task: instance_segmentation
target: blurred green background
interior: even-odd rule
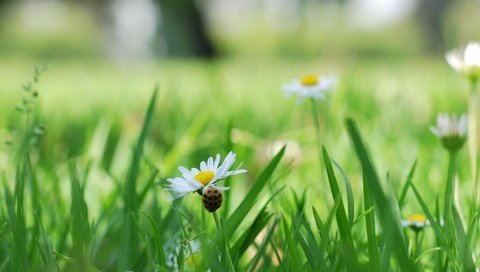
[[[309,186],[311,196],[327,194],[319,183],[313,128],[308,105],[284,96],[280,88],[291,79],[306,73],[323,73],[338,76],[340,85],[321,105],[323,140],[333,158],[348,171],[355,186],[360,186],[360,173],[344,129],[344,118],[350,116],[358,121],[382,174],[388,171],[398,188],[415,158],[420,160],[416,179],[432,187],[443,183],[446,157],[429,129],[439,111],[466,112],[468,94],[466,84],[444,61],[443,52],[480,38],[478,33],[480,1],[388,0],[353,0],[333,1],[283,0],[243,1],[143,0],[139,1],[117,0],[90,1],[32,0],[17,1],[1,0],[0,6],[0,124],[5,128],[16,115],[14,108],[22,99],[22,84],[30,79],[33,67],[48,64],[51,68],[41,76],[39,87],[41,116],[47,130],[40,143],[41,164],[52,165],[88,153],[97,132],[106,127],[108,140],[101,160],[105,170],[113,167],[112,158],[120,145],[129,146],[141,126],[143,114],[154,86],[159,85],[158,107],[147,154],[152,162],[164,167],[163,177],[177,175],[174,164],[192,165],[218,152],[225,154],[230,136],[239,157],[252,176],[268,161],[272,142],[295,141],[292,149],[293,171],[282,182],[300,192]],[[182,154],[166,163],[163,157],[182,142]],[[8,138],[8,131],[2,130],[2,138]],[[461,173],[468,177],[467,167]]]

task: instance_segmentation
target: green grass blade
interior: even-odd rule
[[[0,227],[0,236],[6,228],[8,224],[9,223],[5,222],[1,224]]]
[[[233,232],[240,224],[251,209],[254,206],[259,195],[262,190],[268,182],[274,171],[278,165],[285,151],[285,145],[274,157],[267,166],[260,174],[256,180],[251,190],[249,191],[244,199],[234,212],[228,218],[225,223],[225,229],[227,237],[231,237]]]
[[[15,179],[15,186],[13,195],[5,180],[4,181],[5,202],[7,209],[8,222],[11,232],[13,240],[13,245],[9,254],[10,258],[9,266],[11,271],[28,271],[27,241],[27,235],[26,220],[24,202],[24,173],[25,175],[24,168],[19,165],[17,167]]]
[[[5,260],[0,263],[0,272],[6,271],[7,267],[7,266],[9,263],[10,259],[7,257]]]
[[[325,225],[319,215],[318,212],[315,207],[312,206],[312,211],[317,228],[321,236],[320,238],[323,239],[325,231]]]
[[[309,244],[300,230],[301,230],[301,225],[303,224],[303,220],[304,218],[300,215],[295,215],[297,216],[292,215],[292,219],[293,227],[292,231],[294,236],[294,239],[299,245],[307,259],[307,264],[311,266],[312,271],[318,270],[316,268],[316,261],[314,255],[313,255],[315,251],[311,250],[310,244]],[[313,241],[308,241],[312,243],[316,242],[314,239]]]
[[[364,203],[364,211],[362,214],[365,218],[365,222],[367,238],[367,242],[369,259],[369,268],[373,271],[379,271],[380,269],[381,259],[379,250],[377,242],[376,231],[375,214],[375,210],[376,204],[371,198],[370,193],[365,184],[364,185],[363,191]]]
[[[324,256],[324,254],[321,249],[314,234],[314,232],[311,225],[305,216],[305,214],[302,214],[303,216],[302,224],[302,228],[305,232],[306,240],[308,244],[308,248],[309,252],[313,255],[313,261],[311,264],[314,271],[318,270],[318,266],[322,267],[321,263],[323,258],[318,258],[318,256]]]
[[[476,238],[478,234],[478,213],[475,213],[472,217],[471,221],[468,228],[466,239],[465,247],[463,251],[464,251],[464,255],[466,258],[470,258],[470,256],[473,256],[475,247],[476,246],[475,244],[477,240]]]
[[[397,222],[401,222],[400,212],[400,208],[392,185],[389,179],[389,177],[387,174],[386,189],[386,195],[388,200],[391,204],[393,212],[392,215],[393,216],[395,221]]]
[[[397,258],[400,268],[405,271],[418,271],[409,257],[400,223],[396,218],[399,218],[399,215],[394,216],[394,211],[390,202],[384,194],[380,181],[377,175],[373,164],[364,145],[359,132],[353,120],[347,119],[346,123],[348,132],[352,141],[357,156],[362,167],[365,188],[364,189],[369,191],[369,195],[374,199],[378,208],[379,214],[386,238],[388,242],[388,246],[392,248]]]
[[[274,233],[276,227],[278,223],[281,219],[281,215],[279,213],[274,219],[267,231],[264,238],[251,262],[247,271],[254,271],[262,257],[265,256],[265,252],[268,244],[271,240]]]
[[[459,263],[463,263],[463,268],[466,271],[475,271],[475,265],[472,259],[472,252],[468,252],[469,244],[470,243],[467,239],[467,235],[465,232],[465,228],[458,210],[454,204],[452,207],[452,215],[454,223],[457,242],[459,254]]]
[[[232,254],[236,256],[236,259],[240,259],[242,255],[246,252],[247,248],[252,244],[257,236],[260,232],[268,223],[272,215],[274,214],[266,212],[267,205],[286,187],[284,186],[278,190],[268,199],[260,210],[255,219],[251,225],[242,235],[235,243],[231,249]]]
[[[345,185],[347,198],[347,204],[348,218],[350,226],[353,226],[354,221],[355,217],[354,213],[355,209],[353,193],[351,183],[348,177],[344,171],[341,167],[336,161],[332,159],[331,162],[332,160],[333,166],[334,164],[339,172],[340,170],[340,172],[343,177]]]
[[[406,197],[408,190],[409,187],[413,179],[414,174],[416,169],[417,164],[417,160],[415,160],[407,176],[406,182],[402,188],[400,196],[398,202],[399,207],[402,208],[405,202]]]
[[[331,240],[330,233],[330,227],[333,220],[334,214],[336,213],[336,209],[338,206],[337,204],[334,209],[330,212],[329,217],[326,223],[323,223],[316,209],[312,206],[312,211],[317,229],[319,233],[320,237],[320,248],[318,252],[318,256],[320,268],[321,271],[329,271],[328,266],[325,260],[327,254],[325,252],[329,252],[329,245]]]
[[[89,244],[91,240],[91,232],[88,217],[88,208],[84,198],[84,187],[80,184],[80,180],[76,168],[75,164],[71,163],[69,168],[71,188],[71,207],[70,211],[72,230],[71,234],[73,243],[74,269],[77,271],[86,271],[90,264],[90,258],[88,252]]]
[[[355,225],[359,222],[365,217],[369,214],[374,212],[375,208],[375,206],[371,206],[370,208],[364,211],[359,215],[355,218],[354,225]]]
[[[136,221],[139,207],[138,208],[137,182],[140,172],[140,165],[142,160],[145,141],[152,123],[156,102],[158,88],[156,87],[151,98],[145,117],[142,129],[133,151],[133,154],[123,190],[124,208],[124,221],[123,230],[124,234],[123,238],[122,255],[120,262],[120,270],[129,270],[134,266],[136,255],[139,251],[139,240]]]
[[[151,225],[154,234],[155,244],[155,251],[157,259],[158,264],[162,272],[163,271],[167,271],[167,268],[165,260],[165,254],[163,249],[163,245],[160,233],[155,220],[149,215],[147,213],[143,212],[144,216],[148,219]]]
[[[354,245],[350,227],[345,211],[339,188],[338,183],[335,176],[330,158],[326,149],[322,146],[322,150],[328,178],[333,199],[339,199],[339,205],[338,209],[336,213],[336,217],[338,228],[342,242],[342,251],[344,251],[344,255],[345,261],[350,270],[354,271],[358,271],[360,269],[359,266],[357,253]]]
[[[140,165],[143,154],[144,146],[146,139],[148,133],[151,126],[152,121],[155,108],[157,92],[157,88],[155,88],[148,107],[145,117],[142,130],[139,136],[136,144],[133,151],[133,156],[131,160],[131,164],[128,171],[126,179],[124,193],[125,209],[128,214],[133,211],[137,211],[137,198],[136,185],[140,170]]]
[[[57,263],[55,257],[55,255],[50,237],[46,233],[42,222],[41,221],[38,213],[34,213],[35,221],[39,227],[40,231],[40,238],[35,239],[40,255],[46,271],[51,272],[56,271],[60,271]]]
[[[286,244],[286,251],[288,258],[287,257],[289,269],[291,271],[301,271],[303,270],[303,266],[301,264],[301,258],[297,248],[297,243],[294,241],[292,233],[293,233],[293,230],[289,228],[287,223],[286,220],[283,220],[283,224],[284,236]]]
[[[440,247],[433,247],[435,248],[431,248],[424,251],[415,259],[415,263],[418,263],[420,260],[421,259],[428,254],[435,252],[441,251],[443,249]]]
[[[431,225],[434,230],[437,239],[439,240],[440,244],[445,251],[451,256],[453,256],[450,249],[449,248],[446,238],[443,233],[442,228],[438,222],[432,214],[428,208],[425,202],[418,191],[415,185],[412,182],[411,187],[416,198],[423,210]]]
[[[140,192],[137,197],[136,203],[137,202],[139,206],[141,206],[148,192],[150,191],[154,184],[158,175],[158,170],[154,169],[148,180],[146,185],[144,187]]]
[[[258,235],[264,228],[269,222],[273,214],[265,211],[261,211],[257,216],[248,229],[244,231],[242,235],[236,242],[233,246],[231,250],[232,254],[236,256],[236,258],[240,258],[246,251],[249,246],[253,243]]]

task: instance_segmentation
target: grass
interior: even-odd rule
[[[0,207],[0,271],[128,271],[210,270],[263,271],[471,271],[478,266],[478,208],[473,205],[467,152],[465,146],[455,157],[458,163],[449,165],[449,156],[428,129],[439,111],[467,112],[467,85],[440,60],[420,58],[414,62],[393,61],[386,63],[357,59],[346,62],[325,59],[308,62],[285,62],[281,60],[221,60],[214,62],[173,61],[131,69],[93,61],[80,64],[68,61],[53,63],[47,72],[36,71],[24,90],[19,87],[28,75],[29,62],[17,63],[6,59],[0,69],[16,75],[3,81],[0,103],[4,117],[0,121],[7,129],[1,136],[11,144],[3,146],[0,160],[3,190]],[[223,205],[218,211],[218,225],[202,206],[199,195],[190,194],[174,202],[163,188],[166,178],[179,175],[176,166],[192,167],[219,152],[222,156],[233,149],[247,174],[233,177],[226,181],[231,190],[225,192]],[[311,71],[316,72],[338,71],[340,86],[324,102],[313,104],[320,119],[311,121],[311,108],[281,94],[280,87],[292,77]],[[414,212],[423,212],[432,224],[418,233],[401,227],[400,220]],[[457,204],[452,205],[445,196],[446,180],[452,181],[453,171],[457,171]],[[291,145],[271,151],[271,143],[278,140],[294,140],[300,145],[301,155],[295,154]],[[440,219],[445,214],[450,216],[443,225]],[[20,103],[24,111],[13,110]]]

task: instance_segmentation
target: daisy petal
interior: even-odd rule
[[[216,185],[212,186],[210,186],[216,189],[221,191],[225,191],[230,189],[229,187],[225,187]]]
[[[182,174],[184,178],[189,179],[193,177],[193,174],[186,168],[182,166],[179,166],[178,169]]]
[[[200,164],[200,171],[204,171],[207,170],[207,165],[203,160]]]

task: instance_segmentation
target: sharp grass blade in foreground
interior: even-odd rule
[[[137,180],[139,175],[140,169],[140,164],[142,160],[144,146],[146,139],[148,133],[151,126],[152,121],[156,102],[156,98],[158,89],[155,88],[148,107],[145,117],[142,130],[139,136],[136,144],[133,150],[133,156],[131,160],[131,164],[126,178],[124,193],[125,208],[126,212],[138,211],[137,202],[138,198],[136,189]]]
[[[51,239],[46,233],[43,225],[39,218],[38,214],[35,214],[35,219],[40,228],[40,238],[36,240],[37,245],[45,270],[49,272],[60,271],[58,264],[56,260],[55,255],[52,244]]]
[[[316,261],[313,254],[315,251],[311,250],[310,245],[307,240],[303,233],[301,231],[301,226],[303,222],[302,214],[297,214],[295,215],[292,211],[292,216],[291,214],[293,226],[292,230],[294,238],[295,241],[300,245],[300,249],[302,249],[303,255],[304,256],[306,257],[306,261],[305,265],[307,265],[311,267],[312,271],[318,270],[316,268]],[[313,239],[312,243],[316,243],[315,239],[314,241]]]
[[[438,238],[442,247],[447,253],[450,252],[446,238],[443,233],[442,228],[439,223],[433,215],[428,208],[428,207],[415,186],[412,182],[411,187],[417,200],[422,208],[431,225],[434,230],[437,240]]]
[[[475,256],[475,248],[477,240],[478,232],[478,224],[479,222],[478,217],[478,213],[475,213],[469,225],[466,237],[466,241],[463,250],[462,249],[464,258],[467,258],[466,262],[469,266],[473,263],[469,263],[474,260],[471,260],[472,256]],[[475,262],[472,264],[475,265]]]
[[[339,199],[339,205],[338,209],[336,213],[336,217],[338,228],[342,242],[342,246],[343,256],[345,262],[349,270],[356,271],[360,270],[357,253],[354,245],[349,222],[346,215],[340,191],[335,175],[330,158],[324,146],[322,150],[326,169],[331,191],[333,199]]]
[[[90,257],[88,253],[88,250],[91,239],[91,233],[88,216],[88,208],[84,198],[85,187],[81,184],[75,164],[71,163],[70,166],[71,196],[72,199],[70,212],[72,229],[71,233],[73,246],[72,250],[73,252],[74,261],[73,265],[70,269],[77,271],[86,271],[90,265]]]
[[[257,267],[258,263],[265,254],[268,244],[271,240],[274,233],[276,227],[278,223],[281,219],[282,218],[280,214],[277,214],[274,219],[267,231],[262,242],[258,248],[257,252],[250,263],[249,267],[247,270],[248,272],[252,271],[256,271],[255,268]]]
[[[144,212],[144,216],[148,219],[151,225],[153,231],[155,242],[155,252],[158,264],[159,267],[161,271],[167,271],[166,263],[165,260],[165,256],[163,248],[163,244],[159,230],[156,222],[151,216]]]
[[[454,223],[455,230],[456,236],[456,243],[458,246],[458,261],[462,266],[465,271],[475,271],[475,266],[474,262],[472,258],[472,252],[468,251],[469,245],[468,247],[469,242],[466,235],[464,225],[460,216],[458,209],[454,205],[452,208],[452,215]]]
[[[332,223],[339,206],[339,202],[340,198],[335,201],[335,205],[331,211],[327,219],[326,223],[323,223],[316,209],[312,206],[312,210],[316,226],[320,236],[320,249],[318,253],[319,264],[321,271],[328,271],[332,270],[330,264],[334,262],[331,257],[333,254],[333,248],[332,243],[333,239],[330,234]]]
[[[11,231],[13,244],[9,255],[10,261],[8,264],[10,268],[9,271],[28,271],[29,267],[28,262],[26,245],[28,240],[27,236],[26,219],[24,202],[25,184],[24,182],[25,178],[25,165],[23,168],[19,165],[16,170],[15,185],[13,196],[5,180],[4,181],[5,200],[7,209],[8,221],[9,227]]]
[[[368,190],[370,195],[374,201],[379,212],[379,215],[387,244],[395,254],[400,268],[405,271],[417,271],[416,267],[413,263],[408,254],[407,249],[399,221],[396,219],[400,217],[398,214],[394,214],[393,203],[386,197],[372,162],[369,156],[356,125],[352,119],[347,119],[346,123],[349,134],[354,146],[356,154],[361,164],[364,182],[364,190]]]
[[[284,186],[275,192],[265,203],[258,213],[250,227],[244,232],[232,247],[231,251],[236,252],[236,256],[234,256],[237,260],[241,258],[244,253],[246,253],[247,248],[255,242],[255,239],[268,223],[271,218],[273,214],[266,211],[268,204],[286,187]]]
[[[237,256],[233,256],[238,259],[241,258],[251,244],[254,243],[255,239],[259,234],[265,227],[269,222],[273,215],[273,214],[262,210],[257,216],[250,226],[242,235],[232,247],[231,251],[236,252]]]
[[[283,220],[283,228],[284,236],[286,244],[283,246],[287,248],[286,249],[287,256],[283,260],[286,261],[288,265],[288,271],[302,271],[303,267],[300,254],[297,248],[297,244],[294,240],[293,235],[291,235],[295,232],[290,228],[289,228],[287,223],[286,220]]]
[[[270,179],[274,171],[278,165],[285,151],[285,145],[273,158],[264,170],[260,174],[256,180],[252,188],[234,212],[227,219],[225,223],[225,229],[227,237],[232,237],[233,231],[235,229],[239,226],[245,217],[250,211],[255,204],[258,197],[260,193]]]
[[[366,184],[363,184],[364,188],[363,192],[364,206],[364,211],[362,214],[365,218],[365,222],[367,237],[367,242],[369,258],[370,261],[369,266],[372,271],[380,271],[380,259],[381,259],[379,250],[379,246],[377,240],[376,232],[375,213],[375,202],[371,198],[369,190],[365,189]],[[391,252],[387,250],[386,252]]]
[[[405,183],[403,187],[402,188],[400,196],[398,202],[399,207],[402,208],[404,205],[408,189],[412,181],[416,168],[417,164],[417,160],[415,160],[409,172]]]
[[[137,225],[138,202],[139,198],[137,194],[137,183],[140,172],[140,165],[142,160],[145,141],[152,123],[158,89],[157,87],[156,87],[151,98],[144,120],[143,127],[133,150],[133,154],[123,190],[124,210],[124,222],[123,228],[124,234],[123,238],[122,255],[120,262],[120,270],[128,270],[133,268],[136,254],[133,253],[140,251],[138,243],[139,239]]]
[[[351,183],[348,177],[344,171],[339,164],[332,159],[331,161],[342,175],[344,180],[347,198],[347,207],[349,223],[352,228],[354,221],[355,217],[354,213],[355,209],[353,193]]]
[[[222,238],[223,250],[222,260],[223,259],[225,263],[225,267],[227,267],[229,272],[235,272],[235,268],[233,263],[232,258],[230,253],[229,236],[226,235],[223,221],[219,218],[217,213],[215,212],[217,211],[213,211],[212,214],[214,218],[215,222],[217,226],[217,230]]]

